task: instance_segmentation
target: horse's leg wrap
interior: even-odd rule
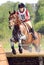
[[[30,44],[28,50],[29,48],[29,52],[32,52],[32,46]]]
[[[36,52],[40,52],[40,46],[39,45],[35,47]]]
[[[27,36],[23,35],[19,38],[22,40],[26,40],[26,37]]]
[[[12,53],[15,54],[16,54],[16,49],[15,51],[14,46],[10,47],[12,48]]]
[[[14,54],[16,54],[16,52],[14,48],[14,43],[11,38],[10,40],[12,52]]]
[[[35,48],[36,52],[40,52],[40,45],[37,45],[33,43],[33,45]]]
[[[22,49],[21,38],[19,41],[18,47],[19,45],[19,52],[22,53]]]
[[[10,41],[11,47],[14,46],[13,38],[11,38]]]

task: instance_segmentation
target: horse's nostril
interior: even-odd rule
[[[10,22],[9,23],[10,25]]]

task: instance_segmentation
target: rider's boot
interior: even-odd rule
[[[32,28],[28,31],[33,33],[32,34],[32,35],[34,39],[37,39],[36,35],[35,37],[34,29]]]

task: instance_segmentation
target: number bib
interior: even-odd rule
[[[20,20],[25,21],[26,14],[25,10],[23,13],[17,12],[19,13],[18,17],[19,15]]]
[[[25,15],[23,13],[21,16],[20,14],[20,18],[23,22],[25,19]]]

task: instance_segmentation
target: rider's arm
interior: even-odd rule
[[[28,20],[29,19],[30,21],[30,15],[28,10],[26,10],[26,15],[25,19]]]
[[[18,11],[15,13],[19,14]]]

